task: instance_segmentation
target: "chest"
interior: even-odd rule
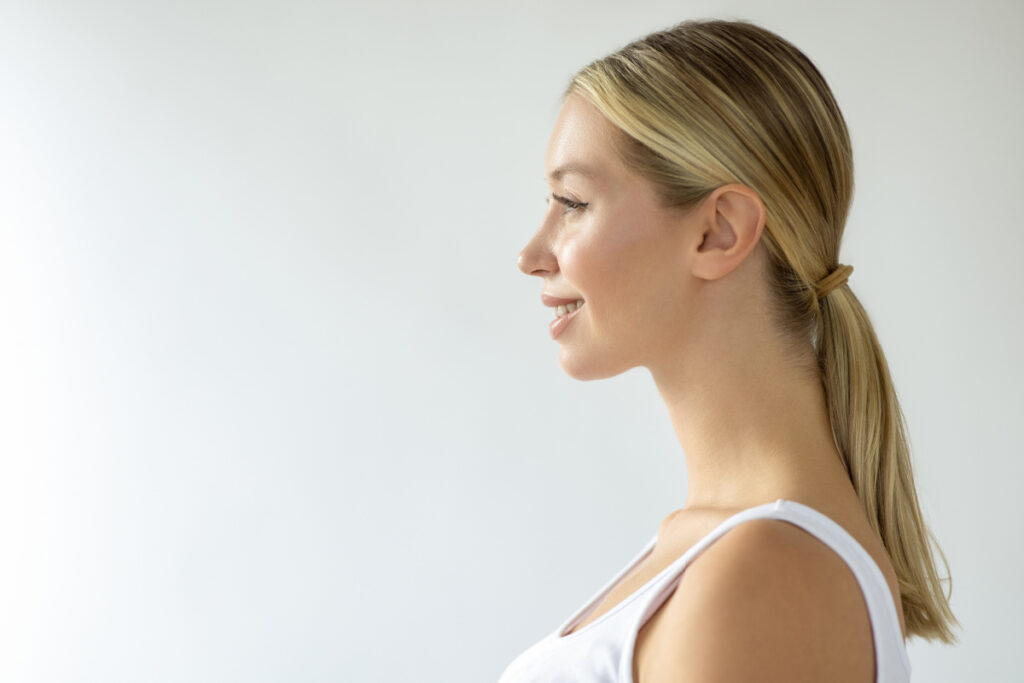
[[[598,620],[646,586],[688,551],[725,519],[728,515],[698,515],[692,514],[684,518],[679,516],[662,523],[655,546],[623,575],[605,595],[584,611],[583,616],[566,630],[565,634],[575,632]]]

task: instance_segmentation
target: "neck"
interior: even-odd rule
[[[770,334],[738,335],[731,329],[703,348],[715,349],[716,354],[682,354],[674,361],[650,368],[660,394],[665,403],[678,440],[684,453],[688,482],[685,509],[743,509],[782,498],[812,502],[855,493],[834,443],[827,413],[824,390],[817,377],[793,367]],[[715,358],[711,362],[691,363],[688,358]]]

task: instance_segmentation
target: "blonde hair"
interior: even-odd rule
[[[827,82],[802,51],[770,31],[744,21],[686,21],[628,44],[614,53],[589,64],[573,77],[563,96],[579,94],[596,107],[623,133],[614,143],[626,166],[651,181],[665,208],[689,209],[722,184],[739,182],[757,191],[768,213],[762,238],[768,255],[773,311],[782,331],[793,340],[794,360],[810,340],[817,362],[807,369],[823,383],[834,438],[844,465],[873,530],[879,535],[897,574],[907,635],[956,643],[951,625],[958,624],[940,582],[949,581],[947,560],[924,522],[912,478],[911,462],[904,419],[884,356],[867,313],[848,285],[842,285],[819,301],[813,284],[837,268],[840,243],[853,193],[853,154],[846,124]],[[933,548],[941,554],[948,576],[940,580],[933,558]]]

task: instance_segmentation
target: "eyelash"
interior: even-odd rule
[[[564,213],[567,213],[587,207],[589,203],[580,202],[576,202],[567,198],[556,195],[552,193],[551,197],[552,197],[566,206]],[[546,202],[550,201],[550,197],[545,197]]]

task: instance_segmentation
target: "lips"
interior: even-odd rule
[[[549,323],[550,338],[555,339],[569,326],[571,322],[585,306],[581,306],[573,311],[569,312],[558,317]]]
[[[582,297],[568,298],[560,298],[549,295],[546,293],[542,293],[541,296],[542,303],[546,306],[551,307],[573,303],[582,299]]]

